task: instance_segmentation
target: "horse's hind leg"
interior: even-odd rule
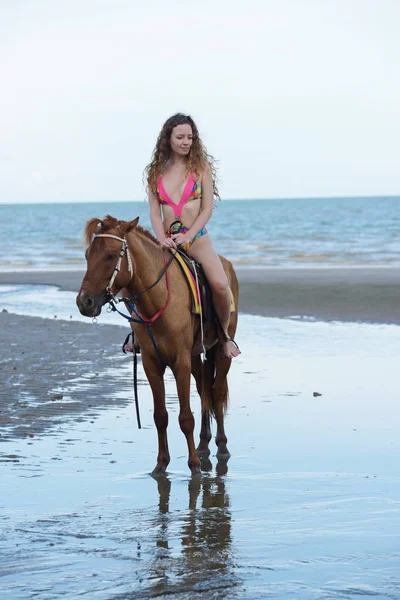
[[[194,430],[194,417],[190,407],[190,387],[191,365],[191,359],[188,352],[188,356],[183,356],[177,357],[176,363],[172,368],[176,382],[179,401],[180,405],[179,422],[181,429],[185,436],[187,441],[189,458],[188,459],[188,464],[193,474],[200,472],[200,462],[195,449],[193,434]]]
[[[209,443],[212,437],[211,430],[210,407],[211,397],[207,403],[206,393],[207,395],[206,384],[206,379],[207,373],[202,371],[211,368],[208,361],[202,365],[200,356],[192,357],[192,373],[195,379],[198,393],[201,399],[201,407],[202,417],[201,422],[200,441],[197,450],[197,454],[202,457],[209,456],[210,452],[209,447]],[[209,397],[211,393],[211,388],[208,392]]]
[[[219,352],[216,353],[216,374],[213,389],[213,404],[214,414],[217,425],[217,431],[215,440],[218,448],[217,455],[217,459],[226,459],[230,457],[230,454],[227,447],[227,438],[224,427],[224,419],[228,401],[228,382],[227,377],[231,364],[231,359],[225,358],[222,359]]]
[[[231,365],[232,359],[226,358],[222,358],[222,354],[218,347],[215,351],[215,378],[212,397],[213,401],[213,411],[217,424],[216,443],[218,448],[217,455],[217,459],[227,460],[230,456],[227,446],[227,439],[224,427],[224,419],[228,403],[228,375]],[[238,314],[236,312],[231,315],[228,331],[229,336],[233,339],[236,331]],[[237,293],[238,284],[236,276],[232,271],[230,281],[231,288],[235,295],[235,301],[236,307],[238,302]]]
[[[166,409],[165,398],[164,376],[165,368],[160,366],[157,359],[154,360],[143,355],[142,361],[145,372],[152,390],[154,406],[154,411],[153,415],[158,434],[158,449],[157,464],[152,473],[153,476],[157,476],[164,475],[167,467],[170,461],[170,456],[168,446],[167,432],[168,422],[168,413]]]

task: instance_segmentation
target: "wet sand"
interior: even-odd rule
[[[300,316],[327,321],[336,320],[345,322],[400,323],[400,268],[365,268],[308,268],[286,269],[237,269],[240,286],[240,311],[249,314],[282,318]],[[79,289],[83,275],[83,271],[32,271],[30,272],[0,272],[0,283],[39,284],[55,285],[64,290],[75,291]]]
[[[0,442],[17,437],[33,437],[43,433],[51,427],[62,427],[67,422],[94,418],[101,409],[129,401],[121,399],[121,394],[132,389],[132,379],[126,375],[126,358],[120,350],[126,331],[118,326],[95,326],[78,322],[36,318],[0,312],[1,343],[0,348],[0,372],[2,384],[0,391]]]
[[[2,333],[2,343],[0,347],[0,373],[7,386],[0,391],[0,440],[15,436],[35,435],[63,420],[68,414],[74,419],[82,418],[81,413],[92,415],[100,409],[121,401],[120,396],[133,385],[131,375],[121,377],[118,372],[128,361],[121,351],[121,346],[129,328],[121,317],[121,326],[107,325],[93,326],[90,319],[83,323],[53,319],[30,318],[0,311],[0,329]],[[241,313],[274,317],[303,317],[327,321],[389,323],[400,324],[400,269],[371,269],[347,269],[239,270]],[[77,292],[83,277],[83,271],[32,271],[30,272],[0,273],[0,284],[54,285],[65,291]],[[78,313],[73,296],[70,310],[72,314]],[[84,393],[78,399],[76,393],[78,383]],[[115,370],[116,377],[109,377],[110,370]],[[71,386],[75,391],[74,397],[70,395]],[[141,385],[147,385],[144,376]]]
[[[131,357],[120,353],[126,327],[27,317],[0,312],[1,346],[0,441],[0,597],[13,600],[91,597],[101,600],[127,600],[151,598],[257,600],[263,598],[318,600],[400,597],[400,479],[397,471],[400,458],[398,395],[398,330],[397,326],[306,322],[241,315],[238,336],[243,354],[235,361],[230,374],[230,404],[226,424],[231,458],[228,463],[217,463],[213,444],[211,459],[203,461],[201,477],[189,477],[186,445],[178,424],[178,405],[171,373],[166,378],[171,463],[167,477],[157,482],[148,475],[156,461],[156,433],[152,418],[152,398],[139,365],[142,430],[138,431],[132,398]],[[387,285],[395,295],[396,273],[390,270],[376,279],[376,301]],[[68,289],[75,289],[82,275],[61,276]],[[192,401],[198,437],[199,402],[193,388]],[[33,282],[60,284],[61,273]],[[355,285],[367,286],[368,273],[359,273]],[[397,323],[397,303],[384,318]],[[242,296],[241,311],[251,311]],[[337,274],[329,286],[342,285]],[[249,281],[242,284],[242,289],[258,283]],[[309,279],[308,288],[319,287]],[[318,280],[323,288],[323,274]]]
[[[0,444],[0,597],[15,600],[89,597],[104,600],[131,600],[155,598],[256,600],[266,598],[321,600],[399,597],[400,479],[398,474],[400,417],[397,405],[398,327],[295,322],[242,317],[239,333],[243,354],[236,362],[230,376],[230,405],[226,422],[231,458],[227,463],[216,462],[214,443],[211,458],[203,462],[201,477],[189,477],[186,444],[178,424],[178,405],[171,375],[166,376],[171,462],[167,477],[155,482],[148,474],[156,462],[156,434],[152,419],[152,403],[148,386],[142,386],[140,395],[143,430],[137,431],[130,389],[121,390],[120,381],[131,373],[128,356],[112,379],[116,394],[108,397],[108,410],[96,409],[107,402],[97,388],[85,385],[63,366],[72,358],[78,367],[82,359],[69,353],[51,365],[73,401],[84,403],[90,394],[90,418],[76,418],[66,414],[53,426]],[[61,328],[60,344],[69,330],[78,336],[91,328],[99,336],[102,327],[57,323],[52,321],[40,349],[40,356],[46,356],[44,340]],[[32,334],[40,329],[38,321],[20,318]],[[199,402],[193,390],[192,407],[199,424]],[[110,365],[107,352],[100,360]],[[39,414],[31,414],[32,428]]]

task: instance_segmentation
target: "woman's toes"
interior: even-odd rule
[[[236,357],[241,354],[241,351],[233,340],[228,340],[223,344],[223,348],[224,356],[231,359]]]

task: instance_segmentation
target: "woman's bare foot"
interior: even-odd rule
[[[237,344],[233,339],[229,338],[227,338],[222,344],[223,357],[225,358],[229,358],[231,359],[236,357],[241,354],[241,352]]]
[[[126,338],[123,344],[122,349],[122,350],[124,354],[127,352],[133,352],[132,334],[133,333],[129,333]]]

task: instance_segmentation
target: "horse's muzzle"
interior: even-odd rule
[[[81,291],[78,295],[76,299],[76,303],[79,310],[82,315],[93,318],[99,316],[101,312],[103,306],[107,300],[107,296],[106,292],[95,296]]]

